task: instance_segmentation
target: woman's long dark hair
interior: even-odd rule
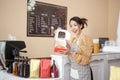
[[[82,25],[81,31],[83,28],[84,30],[84,25],[88,26],[87,25],[87,19],[85,18],[80,18],[76,16],[74,17],[72,17],[69,22],[69,24],[71,20],[75,21],[76,22],[80,25]]]

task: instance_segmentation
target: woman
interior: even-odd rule
[[[69,22],[70,28],[70,30],[72,34],[72,36],[69,42],[67,42],[67,48],[68,48],[66,52],[63,51],[64,54],[68,54],[70,59],[71,64],[70,79],[71,80],[91,80],[91,76],[90,65],[89,65],[91,60],[92,54],[93,44],[91,38],[83,33],[82,31],[84,28],[86,24],[87,27],[87,19],[84,18],[74,17],[72,18],[71,18]]]

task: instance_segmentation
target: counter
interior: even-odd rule
[[[96,54],[92,54],[92,60],[90,64],[91,67],[93,72],[93,76],[94,80],[109,80],[110,74],[110,66],[120,66],[120,53],[98,53]],[[59,64],[58,65],[60,71],[60,75],[62,79],[63,80],[71,80],[69,79],[70,75],[69,76],[70,72],[70,65],[68,56],[64,55],[56,54],[58,55],[52,55],[52,59],[57,60],[55,61]]]
[[[120,66],[120,53],[100,53],[96,54],[93,54],[92,56],[92,60],[90,64],[91,67],[93,71],[93,76],[94,80],[109,80],[110,74],[110,66]],[[69,59],[67,55],[55,54],[53,55],[51,55],[51,59],[56,61],[56,66],[58,67],[59,71],[59,78],[45,78],[47,79],[39,78],[36,79],[32,78],[23,78],[15,76],[4,71],[0,71],[0,79],[3,80],[70,80],[69,78],[70,74],[69,76],[70,72],[70,66]]]
[[[113,66],[119,66],[120,68],[120,53],[99,53],[97,54],[93,54],[92,59],[92,61],[90,65],[91,65],[93,72],[94,77],[93,75],[94,79],[95,80],[109,80],[110,76],[110,67]]]
[[[12,74],[5,72],[7,71],[0,70],[0,80],[63,80],[60,78],[24,78],[12,75]]]

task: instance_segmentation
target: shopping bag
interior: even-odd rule
[[[33,78],[39,78],[39,71],[40,63],[40,59],[31,59],[30,62],[30,77]]]
[[[111,66],[110,69],[110,80],[120,80],[120,67],[116,66]]]
[[[40,72],[40,77],[43,78],[50,78],[50,61],[51,63],[50,59],[41,59]]]

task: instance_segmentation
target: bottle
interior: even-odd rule
[[[54,36],[54,28],[55,27],[51,26],[51,36]]]
[[[18,57],[15,57],[13,64],[13,69],[12,73],[17,76],[18,74]]]
[[[18,61],[20,61],[18,65],[18,76],[23,77],[24,77],[24,57],[20,57],[20,60]]]
[[[18,59],[18,76],[20,76],[20,70],[21,60],[21,56],[19,56]]]
[[[51,77],[53,78],[57,78],[59,73],[58,74],[58,69],[55,63],[55,60],[53,60],[53,65],[51,67]]]
[[[27,78],[29,77],[30,72],[30,68],[29,61],[28,57],[25,58],[24,67],[24,77]]]

